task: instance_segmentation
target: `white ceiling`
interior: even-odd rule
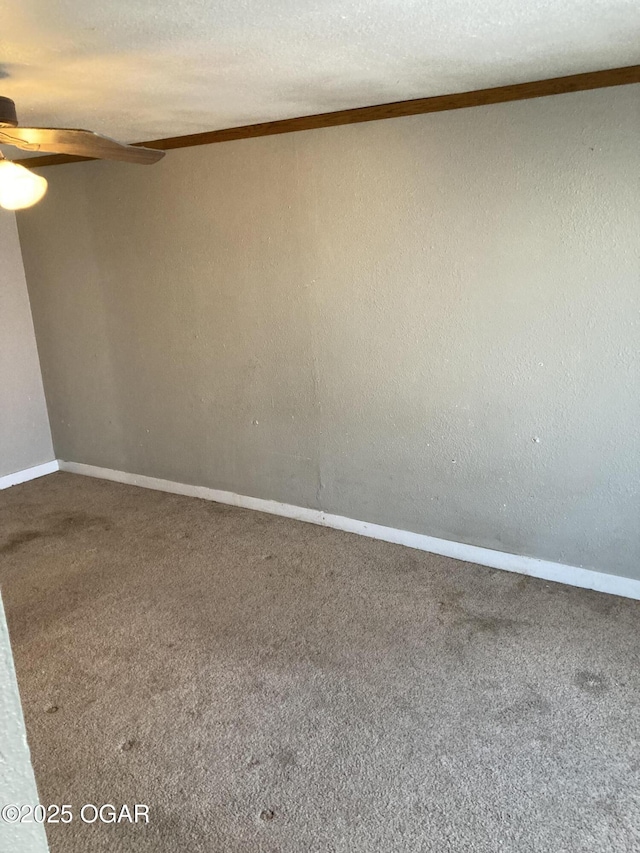
[[[487,87],[640,63],[640,3],[636,0],[86,0],[15,0],[3,4],[0,61],[0,93],[16,100],[21,125],[86,127],[125,141],[138,141],[397,100]]]

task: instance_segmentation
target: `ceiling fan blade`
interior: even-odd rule
[[[0,143],[12,145],[24,150],[58,153],[100,159],[117,160],[140,164],[152,164],[164,157],[164,151],[118,143],[106,136],[82,129],[6,127],[0,126]]]

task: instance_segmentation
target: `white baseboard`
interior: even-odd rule
[[[32,467],[10,474],[0,477],[0,490],[32,480],[58,471],[60,466],[58,460],[53,461]]]
[[[190,485],[83,464],[59,460],[60,470],[78,474],[212,501],[273,514],[353,533],[468,562],[560,583],[640,600],[640,581],[615,575],[456,542],[334,515],[321,511],[199,486]]]

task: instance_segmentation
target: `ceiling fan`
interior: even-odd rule
[[[164,156],[164,151],[120,143],[108,137],[87,130],[60,128],[19,128],[14,101],[5,97],[0,97],[0,144],[11,145],[24,150],[56,153],[101,159],[117,160],[144,165],[154,164]],[[47,190],[47,180],[18,164],[5,159],[0,152],[0,206],[6,209],[15,210],[29,207],[41,200]]]

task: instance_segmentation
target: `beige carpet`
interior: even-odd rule
[[[515,852],[640,851],[640,608],[638,603],[469,565],[348,534],[216,504],[61,473],[0,492],[0,574],[38,784],[44,803],[142,803],[150,805],[150,826],[69,824],[48,827],[52,852],[259,853]]]

